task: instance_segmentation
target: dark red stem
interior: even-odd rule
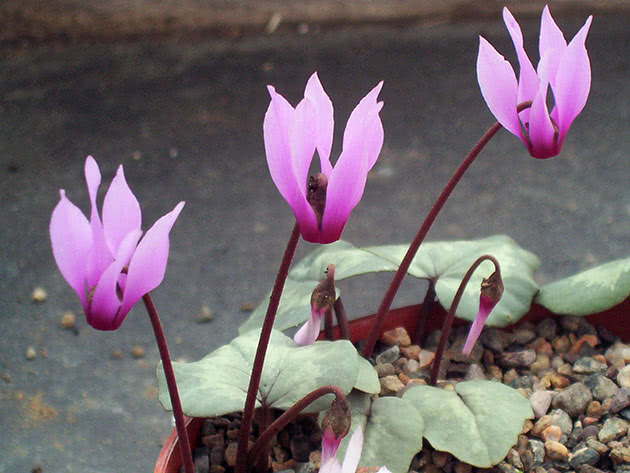
[[[482,262],[489,260],[493,262],[496,271],[500,274],[500,267],[496,258],[491,255],[482,255],[471,265],[461,282],[456,293],[442,327],[441,335],[433,362],[430,380],[430,385],[435,386],[439,372],[439,369],[449,334],[451,330],[457,308],[467,285],[474,272]]]
[[[426,294],[419,311],[416,324],[416,328],[412,342],[413,344],[421,345],[424,337],[426,322],[429,315],[430,314],[436,299],[435,284],[431,278]]]
[[[255,405],[256,396],[260,382],[264,360],[280,299],[288,273],[300,236],[299,227],[296,222],[286,248],[283,257],[270,298],[269,304],[263,324],[255,357],[240,428],[237,449],[237,462],[235,466],[235,473],[245,473],[247,466],[247,454],[248,442]]]
[[[436,200],[418,231],[390,284],[383,298],[361,354],[368,359],[372,354],[376,341],[383,326],[385,317],[404,278],[413,259],[440,211],[455,187],[469,167],[486,145],[503,126],[496,121],[486,132],[475,145],[456,170]],[[517,107],[518,112],[531,106],[531,102],[524,102]]]
[[[298,401],[286,411],[261,434],[253,446],[249,454],[249,464],[253,463],[259,455],[265,451],[266,447],[273,436],[278,433],[293,420],[307,407],[322,396],[330,393],[334,394],[336,399],[340,403],[346,403],[346,397],[344,393],[339,387],[332,385],[327,385],[316,389]]]
[[[333,319],[332,308],[329,307],[326,311],[324,317],[324,330],[326,339],[331,341],[334,339],[333,334]]]
[[[190,444],[187,432],[185,426],[185,421],[177,388],[175,377],[165,336],[162,328],[157,310],[149,293],[143,295],[143,301],[149,315],[160,355],[169,393],[174,418],[179,439],[180,452],[185,473],[194,473]]]
[[[350,338],[349,326],[345,308],[342,301],[341,297],[336,299],[334,304],[334,308],[339,328],[339,333],[340,339],[349,340]]]

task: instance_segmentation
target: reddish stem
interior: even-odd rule
[[[416,253],[449,196],[466,171],[486,145],[503,126],[496,121],[486,132],[475,145],[456,170],[436,200],[418,231],[390,284],[382,300],[369,334],[361,354],[367,359],[371,356],[379,334],[382,329],[385,317]],[[531,102],[524,102],[517,107],[518,112],[531,106]]]
[[[149,315],[160,355],[169,393],[174,418],[179,439],[180,452],[185,473],[194,473],[190,444],[187,432],[185,426],[185,421],[177,388],[175,377],[165,336],[162,328],[157,310],[149,293],[143,295],[143,301]]]
[[[334,304],[334,308],[336,316],[339,329],[339,335],[340,339],[350,340],[350,334],[348,321],[345,309],[341,297],[338,297]]]
[[[326,339],[331,341],[334,339],[333,334],[333,319],[332,308],[329,307],[326,311],[324,317],[324,330]]]
[[[273,422],[259,437],[249,453],[249,464],[253,463],[259,455],[263,453],[272,437],[278,433],[293,420],[307,407],[322,396],[331,393],[335,395],[337,402],[342,403],[346,403],[346,397],[343,391],[339,387],[332,385],[327,385],[316,389],[298,401]]]
[[[474,272],[481,263],[487,260],[492,261],[495,267],[495,271],[500,275],[500,267],[496,258],[491,255],[482,255],[471,265],[461,282],[443,324],[441,335],[432,366],[430,381],[430,385],[435,386],[439,372],[439,369],[448,337],[451,330],[455,315],[455,313],[465,289]]]
[[[237,448],[237,462],[235,466],[235,473],[245,473],[247,466],[247,454],[248,442],[255,405],[256,396],[260,382],[264,360],[280,299],[292,260],[300,237],[299,226],[296,222],[284,253],[283,257],[270,298],[270,300],[262,328],[255,358],[243,413]]]

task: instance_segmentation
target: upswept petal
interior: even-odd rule
[[[116,259],[106,270],[101,277],[95,289],[86,314],[87,320],[90,325],[99,330],[116,330],[121,325],[126,313],[120,314],[121,301],[118,295],[119,289],[117,286],[122,271],[131,257],[142,234],[141,230],[137,229],[130,232],[120,243]]]
[[[86,263],[92,244],[92,234],[90,224],[82,212],[65,197],[65,190],[60,190],[60,200],[53,211],[49,227],[53,255],[62,275],[69,285],[77,294],[85,309],[87,305],[86,294],[86,284],[87,270]]]
[[[293,162],[293,168],[296,181],[301,195],[306,196],[307,192],[307,181],[309,170],[315,151],[316,144],[315,113],[313,106],[308,100],[303,99],[296,108],[289,126],[289,136],[291,157]]]
[[[308,320],[296,333],[294,336],[294,342],[298,345],[302,346],[309,345],[315,342],[321,329],[321,320],[327,309],[325,308],[319,311],[312,305],[312,310]]]
[[[271,102],[265,116],[263,127],[266,158],[272,179],[283,197],[291,208],[299,224],[301,234],[306,241],[313,242],[319,242],[319,230],[316,217],[313,210],[306,200],[306,181],[301,186],[298,182],[294,168],[289,141],[289,131],[295,112],[292,106],[270,85],[268,89],[271,97]]]
[[[326,197],[326,204],[322,221],[322,243],[329,243],[339,239],[350,213],[360,200],[363,194],[367,178],[367,174],[377,159],[382,147],[384,136],[383,129],[379,114],[383,102],[375,102],[382,86],[382,82],[361,100],[350,116],[344,134],[343,150],[333,169],[329,178]]]
[[[86,274],[88,288],[92,288],[97,284],[100,277],[113,260],[113,256],[115,252],[110,252],[106,245],[102,223],[98,213],[97,202],[97,194],[101,181],[101,175],[98,165],[92,156],[88,156],[85,161],[84,172],[90,200],[91,211],[90,212],[90,223],[92,231],[92,247],[87,259],[87,276]]]
[[[585,106],[590,91],[591,81],[591,69],[588,54],[585,46],[585,42],[592,20],[591,15],[569,44],[564,54],[560,60],[555,81],[555,87],[552,83],[556,109],[552,115],[556,120],[559,130],[559,136],[558,141],[561,146],[572,122]]]
[[[504,22],[509,33],[516,51],[519,64],[519,74],[517,100],[517,104],[527,101],[533,100],[538,89],[539,81],[535,70],[527,54],[524,49],[522,32],[518,23],[508,9],[504,6],[503,13]],[[528,121],[529,110],[525,109],[520,114],[521,118],[524,122]]]
[[[120,165],[114,178],[104,198],[102,214],[105,239],[110,252],[116,255],[118,247],[125,236],[130,232],[141,228],[141,213],[140,204],[126,182],[122,165]]]
[[[546,103],[546,98],[548,90],[548,82],[549,62],[552,56],[548,53],[540,62],[538,68],[538,72],[541,82],[539,91],[533,101],[530,113],[530,120],[528,125],[529,149],[532,156],[539,159],[545,159],[557,155],[559,151],[558,143],[556,135],[556,131],[551,120]]]
[[[376,161],[381,150],[383,142],[383,129],[379,114],[383,106],[383,102],[377,102],[377,99],[383,86],[383,81],[381,81],[365,96],[353,110],[349,118],[344,131],[343,142],[343,150],[357,147],[361,143],[365,143],[366,154],[368,166],[368,171],[372,168]],[[373,131],[374,135],[366,134],[366,131]]]
[[[539,54],[541,59],[546,55],[551,55],[549,66],[549,81],[553,88],[555,84],[557,70],[560,59],[565,52],[567,45],[566,41],[562,32],[553,19],[550,13],[549,7],[547,5],[542,11],[539,44]]]
[[[176,220],[184,206],[184,202],[180,202],[173,210],[159,219],[147,232],[138,245],[129,264],[125,290],[120,311],[117,318],[124,318],[134,304],[145,294],[152,290],[160,284],[164,276],[169,250],[169,233]]]
[[[329,97],[324,90],[316,72],[315,71],[309,79],[305,88],[304,98],[312,104],[314,115],[314,128],[316,132],[316,145],[320,160],[321,172],[328,177],[332,168],[330,161],[330,154],[332,146],[334,126],[334,114],[333,105]]]
[[[364,438],[362,427],[359,425],[352,435],[349,442],[342,465],[342,473],[355,473],[360,461],[363,446]]]
[[[492,113],[502,126],[519,138],[523,139],[519,121],[516,110],[517,100],[517,80],[511,65],[494,48],[486,39],[480,36],[479,50],[477,64],[477,75],[482,95]]]
[[[265,116],[263,126],[265,148],[268,167],[273,181],[285,200],[291,205],[299,199],[301,195],[293,165],[289,140],[289,131],[295,111],[282,95],[278,94],[272,86],[268,86],[271,101]]]

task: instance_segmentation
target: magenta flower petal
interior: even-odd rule
[[[519,80],[517,87],[516,100],[512,101],[515,85],[504,59],[485,40],[481,40],[477,67],[478,79],[482,93],[491,111],[503,126],[522,140],[533,157],[543,159],[558,155],[570,125],[583,108],[589,93],[591,76],[589,59],[584,45],[592,18],[591,16],[568,46],[562,32],[552,18],[549,8],[545,7],[542,13],[539,46],[541,59],[535,72],[523,46],[523,37],[520,27],[507,8],[503,9],[503,18],[515,47],[520,66]],[[524,101],[532,101],[531,107],[521,111],[515,121],[513,108]],[[546,104],[549,85],[552,91],[555,104],[550,114]]]
[[[119,317],[124,317],[135,303],[144,295],[155,288],[162,282],[165,272],[169,249],[169,234],[171,229],[184,206],[184,202],[180,202],[172,211],[159,219],[147,232],[138,245],[130,261],[122,304]]]
[[[294,342],[298,345],[302,346],[309,345],[315,342],[321,330],[321,320],[327,310],[327,306],[318,311],[314,304],[312,306],[312,310],[308,320],[296,333],[294,336]]]
[[[490,110],[497,119],[501,125],[516,136],[522,139],[521,129],[516,110],[518,89],[517,80],[511,65],[484,38],[480,37],[479,50],[477,64],[477,72],[478,80],[482,94]]]
[[[483,327],[496,303],[487,297],[481,295],[480,300],[479,309],[477,314],[469,331],[466,341],[462,350],[462,353],[468,356],[471,352],[482,331]]]
[[[550,13],[548,6],[545,6],[541,18],[541,22],[539,44],[539,57],[542,58],[546,55],[551,55],[549,65],[550,69],[549,76],[549,80],[552,85],[555,85],[555,79],[557,70],[561,57],[564,55],[567,45],[566,41],[562,32],[553,19]]]
[[[292,150],[289,139],[290,128],[295,115],[295,111],[282,95],[276,93],[274,87],[268,86],[271,101],[265,116],[263,127],[266,156],[268,165],[272,179],[280,192],[291,208],[299,224],[302,235],[307,241],[319,241],[319,230],[317,220],[313,210],[306,200],[306,178],[303,183],[297,177],[291,152]],[[306,172],[309,166],[305,166]]]
[[[384,136],[383,128],[379,115],[378,115],[383,106],[383,102],[377,102],[377,99],[383,86],[383,80],[362,99],[352,112],[349,118],[344,132],[343,143],[343,150],[350,149],[359,149],[364,148],[367,156],[367,167],[370,171],[377,159],[383,144]]]
[[[503,13],[504,22],[509,33],[516,51],[519,64],[519,70],[518,90],[516,103],[518,104],[527,101],[533,100],[538,90],[539,82],[536,72],[529,58],[524,49],[522,32],[520,27],[508,9],[504,6]],[[521,112],[520,116],[524,121],[528,120],[529,111],[526,109]]]
[[[586,22],[569,44],[558,66],[555,81],[552,85],[556,104],[556,113],[555,117],[559,130],[559,141],[561,146],[572,122],[585,106],[590,91],[591,81],[591,70],[589,58],[585,46],[585,42],[592,20],[591,15]]]
[[[363,194],[368,172],[374,164],[382,147],[384,136],[383,128],[379,115],[383,103],[375,101],[382,86],[382,81],[360,102],[349,118],[344,135],[343,151],[329,177],[324,215],[322,221],[322,243],[329,243],[339,239],[350,213],[360,200]]]
[[[62,275],[66,281],[79,297],[84,307],[87,307],[86,288],[87,269],[85,263],[92,248],[92,234],[90,224],[79,208],[70,202],[65,196],[65,192],[61,189],[60,194],[61,199],[53,211],[49,228],[53,255]]]
[[[383,104],[375,102],[383,83],[378,85],[360,102],[351,115],[344,136],[343,152],[333,169],[329,160],[333,122],[333,107],[320,82],[316,73],[308,81],[305,91],[305,97],[295,110],[272,86],[268,87],[271,99],[263,125],[267,162],[273,180],[295,215],[302,237],[307,241],[315,243],[329,243],[338,240],[351,211],[361,198],[369,169],[374,165],[383,143],[383,131],[378,113]],[[316,148],[320,157],[321,172],[313,177],[313,182],[306,178]]]
[[[121,290],[118,283],[122,271],[131,257],[142,234],[139,229],[130,232],[123,240],[120,244],[115,260],[106,270],[101,277],[93,293],[87,314],[87,321],[93,327],[99,330],[116,330],[122,323],[126,315],[120,313],[121,301],[118,294]]]
[[[101,181],[101,175],[98,165],[92,156],[88,156],[85,161],[84,172],[89,195],[91,208],[90,217],[90,223],[92,231],[92,247],[87,260],[87,282],[88,288],[93,288],[97,283],[101,275],[114,259],[113,256],[115,252],[111,252],[107,247],[102,223],[98,213],[97,202],[97,194]]]
[[[332,429],[328,428],[323,431],[322,437],[321,460],[321,464],[325,464],[331,459],[336,459],[336,455],[340,444],[343,437],[336,437]]]
[[[334,114],[333,105],[329,97],[324,90],[315,71],[309,79],[306,86],[304,96],[313,106],[315,128],[316,132],[316,145],[319,156],[322,173],[328,177],[332,168],[330,161],[330,154],[332,145],[334,126]]]
[[[119,166],[116,175],[112,181],[104,199],[102,212],[105,240],[111,253],[116,255],[118,247],[123,239],[129,232],[140,229],[141,225],[141,211],[139,203],[126,182],[122,166]]]

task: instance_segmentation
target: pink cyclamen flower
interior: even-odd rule
[[[507,8],[503,8],[503,18],[515,48],[520,68],[518,82],[511,65],[481,36],[477,64],[477,75],[482,94],[488,106],[501,125],[523,141],[532,156],[541,160],[558,155],[570,126],[584,107],[589,94],[591,82],[591,69],[585,42],[592,20],[591,15],[568,45],[562,32],[554,21],[547,6],[542,13],[539,43],[540,62],[535,70],[523,47],[523,36],[519,25]],[[553,94],[554,106],[550,114],[547,107],[548,88]],[[531,100],[531,107],[517,113],[517,105]]]
[[[361,426],[359,426],[352,435],[349,442],[344,459],[341,465],[337,459],[336,456],[339,445],[341,439],[330,438],[325,435],[322,438],[322,448],[320,473],[355,473],[359,464],[363,446],[364,438]],[[377,473],[392,473],[384,466],[379,469]]]
[[[295,343],[302,346],[311,344],[315,342],[319,334],[321,325],[321,321],[327,312],[332,312],[336,298],[336,293],[334,281],[334,274],[335,268],[334,264],[328,264],[326,271],[326,278],[316,286],[311,296],[311,315],[307,321],[295,334],[294,339]]]
[[[333,168],[330,161],[334,124],[332,103],[322,86],[315,72],[307,83],[303,99],[294,109],[283,96],[276,92],[274,86],[268,86],[271,102],[265,116],[263,128],[267,163],[274,183],[291,208],[298,223],[302,237],[307,241],[317,243],[330,243],[339,239],[350,213],[362,197],[368,172],[376,162],[383,143],[384,134],[379,115],[383,103],[376,100],[383,85],[382,81],[364,97],[352,112],[345,128],[342,153]],[[319,156],[321,172],[308,178],[309,168],[316,149]]]
[[[470,329],[462,351],[463,354],[468,356],[471,352],[491,312],[500,300],[504,291],[504,287],[499,270],[495,270],[487,279],[483,279],[481,286],[480,302],[478,312]]]
[[[169,233],[184,205],[181,201],[173,210],[156,221],[141,240],[141,214],[140,205],[128,186],[121,165],[104,198],[101,221],[96,204],[97,191],[101,181],[101,175],[97,162],[89,155],[85,163],[85,175],[91,206],[90,221],[85,217],[81,210],[68,200],[64,190],[60,190],[61,199],[53,211],[50,223],[50,234],[54,258],[64,278],[80,298],[89,324],[98,330],[114,330],[118,328],[134,304],[144,295],[158,286],[164,278],[169,249]]]

